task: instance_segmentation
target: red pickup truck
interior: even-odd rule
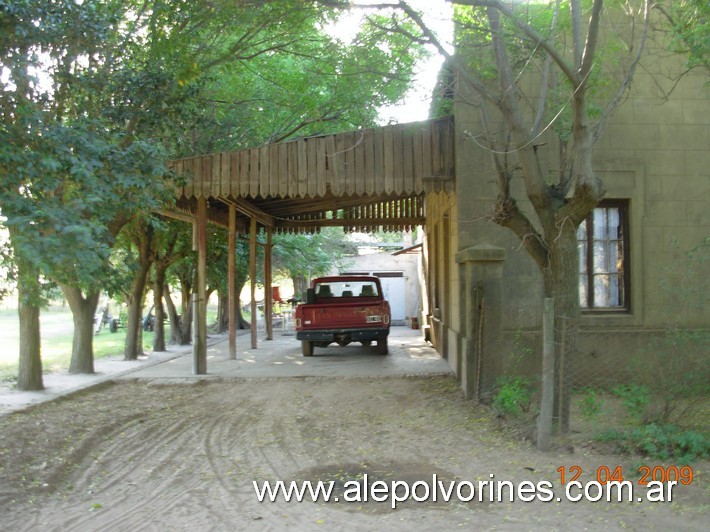
[[[306,303],[298,306],[295,313],[296,336],[302,343],[303,356],[313,356],[314,347],[326,347],[334,342],[344,347],[352,342],[358,342],[367,347],[376,341],[378,353],[384,355],[388,354],[387,339],[389,334],[391,314],[389,304],[384,298],[380,282],[377,277],[363,276],[334,276],[314,279],[307,293]]]

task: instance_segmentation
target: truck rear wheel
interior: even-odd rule
[[[303,340],[302,343],[302,352],[303,356],[313,356],[313,352],[314,348],[313,342],[307,340]]]
[[[381,355],[387,355],[388,351],[387,338],[377,339],[377,353]]]

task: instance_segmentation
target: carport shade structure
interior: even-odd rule
[[[274,232],[312,232],[326,226],[341,226],[345,231],[406,230],[425,223],[424,197],[427,192],[434,190],[451,190],[454,182],[454,129],[453,117],[303,138],[246,149],[170,161],[168,167],[184,180],[177,189],[175,205],[162,214],[193,223],[195,248],[198,252],[197,285],[194,303],[195,334],[193,340],[194,370],[196,374],[206,374],[206,225],[211,222],[229,229],[229,358],[236,358],[236,296],[234,292],[236,236],[248,232],[250,244],[251,305],[255,309],[256,237],[260,225],[266,230],[265,263],[265,294],[271,294],[271,237]],[[265,304],[267,339],[273,339],[272,303],[267,296]],[[257,349],[256,313],[252,312],[251,347]]]

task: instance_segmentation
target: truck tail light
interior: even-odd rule
[[[300,328],[301,326],[301,318],[299,317],[300,318],[296,318],[295,323],[296,328]]]
[[[390,320],[390,316],[387,314],[386,313],[383,317],[383,321],[385,325],[389,324]]]

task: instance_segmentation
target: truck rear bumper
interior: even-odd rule
[[[317,330],[315,331],[297,331],[296,336],[297,340],[303,341],[324,342],[351,342],[374,341],[379,339],[386,338],[389,334],[389,328],[373,328],[371,329],[359,329],[355,330],[351,329]]]

